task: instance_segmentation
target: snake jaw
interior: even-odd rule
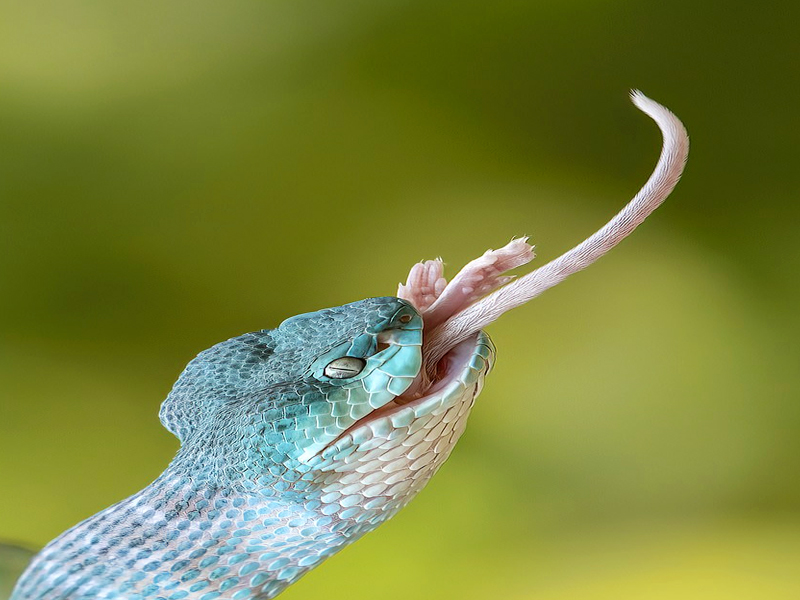
[[[488,335],[484,332],[480,332],[471,338],[457,345],[440,361],[437,376],[425,394],[400,394],[389,402],[373,410],[349,427],[316,455],[329,458],[333,449],[340,449],[352,441],[363,438],[362,428],[375,428],[377,421],[381,420],[379,427],[385,427],[387,418],[395,427],[397,422],[406,421],[410,410],[414,418],[423,416],[440,406],[449,405],[448,401],[452,402],[454,392],[458,386],[468,387],[491,371],[496,350]]]
[[[401,321],[399,326],[392,326],[374,334],[374,345],[379,350],[367,358],[365,367],[360,374],[349,379],[331,380],[334,389],[328,393],[322,421],[308,421],[309,443],[302,447],[302,451],[297,457],[302,470],[314,467],[316,457],[360,420],[391,403],[408,389],[421,369],[422,355],[422,319],[411,306],[407,306],[413,313],[410,319]],[[315,372],[321,372],[321,366],[328,361],[327,355],[323,355],[315,362]]]
[[[308,462],[316,470],[322,499],[330,499],[331,508],[320,507],[321,511],[335,510],[343,520],[352,515],[357,517],[352,526],[352,533],[370,529],[396,512],[416,495],[446,460],[465,428],[470,411],[494,360],[495,348],[486,333],[480,332],[455,347],[441,360],[446,366],[444,377],[435,382],[424,396],[404,402],[392,402],[369,413]],[[336,509],[336,504],[354,509]]]

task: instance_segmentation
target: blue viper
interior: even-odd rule
[[[523,303],[597,259],[628,234],[665,199],[679,179],[688,151],[688,138],[680,122],[668,110],[635,92],[634,103],[656,121],[665,137],[657,168],[642,190],[609,224],[570,252],[512,283],[502,273],[533,258],[526,240],[518,240],[471,263],[448,284],[441,278],[441,261],[418,264],[396,297],[373,298],[288,319],[276,328],[245,334],[213,346],[188,363],[159,412],[163,425],[181,440],[181,449],[160,477],[144,490],[82,522],[55,539],[36,556],[18,582],[11,600],[155,599],[160,600],[271,599],[320,562],[393,516],[424,487],[453,450],[494,358],[494,347],[482,328],[507,310]]]

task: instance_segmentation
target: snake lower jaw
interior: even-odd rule
[[[496,351],[488,335],[481,331],[455,346],[441,359],[436,378],[423,394],[403,394],[358,420],[316,455],[318,460],[328,459],[348,446],[361,445],[377,431],[384,432],[409,427],[414,428],[413,422],[423,419],[430,419],[455,404],[474,400],[480,390],[483,378],[491,369]],[[465,398],[465,392],[474,387],[476,391]]]

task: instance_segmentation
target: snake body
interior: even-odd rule
[[[75,526],[48,545],[33,562],[14,593],[13,599],[125,598],[198,599],[230,598],[240,600],[271,598],[330,555],[392,516],[425,485],[449,454],[464,429],[468,415],[494,353],[489,337],[481,332],[460,346],[450,359],[458,373],[449,385],[422,401],[394,407],[361,421],[402,393],[418,373],[421,362],[422,321],[415,308],[401,299],[389,297],[371,299],[290,319],[276,329],[243,335],[212,347],[189,364],[161,408],[161,422],[183,442],[178,455],[161,476],[144,490]],[[366,358],[366,366],[357,378],[330,381],[321,369],[336,356]]]
[[[424,487],[449,455],[464,429],[471,409],[495,358],[494,346],[482,329],[505,311],[524,302],[597,259],[628,234],[667,197],[678,180],[688,151],[688,139],[680,122],[668,110],[639,94],[633,101],[658,123],[664,135],[664,148],[653,176],[639,194],[605,228],[560,258],[512,283],[503,273],[534,258],[524,238],[469,263],[449,284],[443,279],[441,260],[417,264],[396,297],[373,298],[288,319],[275,328],[246,334],[215,345],[190,362],[161,406],[160,421],[181,441],[180,451],[160,477],[140,492],[74,526],[46,546],[33,560],[12,593],[12,600],[182,600],[260,600],[272,598],[320,562],[393,516]]]

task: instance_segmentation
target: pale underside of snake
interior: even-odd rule
[[[635,91],[632,102],[655,121],[663,135],[663,148],[656,168],[644,187],[608,224],[573,249],[533,272],[514,280],[504,273],[532,261],[533,250],[522,237],[469,263],[449,283],[444,279],[441,259],[416,264],[395,297],[374,298],[287,319],[276,328],[245,334],[209,348],[189,363],[161,407],[161,422],[182,441],[180,450],[166,470],[149,487],[69,529],[45,547],[32,561],[12,593],[12,600],[156,599],[161,600],[270,599],[326,558],[391,517],[419,492],[448,456],[465,427],[468,414],[494,360],[494,347],[483,329],[503,313],[526,302],[598,259],[634,230],[667,197],[679,180],[688,154],[688,135],[679,120],[667,109]]]

